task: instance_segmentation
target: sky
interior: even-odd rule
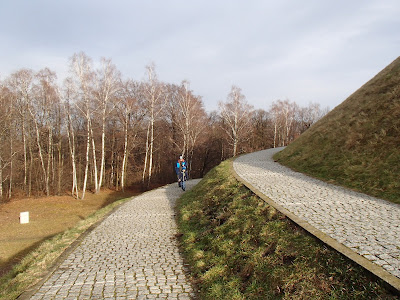
[[[268,110],[274,101],[287,99],[303,106],[317,102],[323,107],[334,108],[394,60],[400,56],[400,0],[301,0],[228,0],[153,0],[149,1],[129,0],[5,0],[0,2],[0,80],[22,68],[29,68],[38,71],[46,67],[56,72],[60,81],[68,76],[69,60],[74,53],[83,52],[97,62],[103,57],[111,59],[125,78],[144,80],[147,65],[154,63],[159,79],[165,82],[178,84],[187,79],[194,94],[201,96],[207,111],[218,110],[218,101],[225,101],[233,85],[240,87],[248,103],[259,109]]]

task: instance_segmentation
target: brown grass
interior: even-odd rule
[[[98,194],[87,193],[84,200],[77,200],[69,196],[60,196],[37,198],[27,198],[15,200],[0,205],[0,276],[10,270],[12,266],[21,261],[25,255],[35,248],[43,241],[76,225],[79,221],[84,219],[99,209],[120,199],[126,198],[139,193],[138,191],[117,192],[110,190],[104,190]],[[19,219],[19,213],[29,211],[30,216],[30,220],[29,224],[20,224]]]
[[[281,163],[299,171],[324,180],[351,188],[361,192],[382,198],[400,204],[400,185],[399,181],[400,171],[400,57],[393,62],[303,134],[294,142],[274,157]]]

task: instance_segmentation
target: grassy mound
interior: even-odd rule
[[[337,252],[329,248],[254,195],[231,175],[230,162],[225,162],[209,172],[201,182],[179,200],[177,206],[181,245],[186,259],[191,268],[193,279],[199,290],[199,299],[389,299],[393,297],[383,286],[382,282],[374,279],[363,269]]]
[[[279,162],[301,172],[306,173],[317,178],[348,187],[375,196],[389,200],[396,203],[400,203],[400,66],[400,57],[393,62],[308,130],[294,142],[274,157]]]

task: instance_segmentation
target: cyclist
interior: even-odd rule
[[[178,160],[175,165],[175,170],[177,177],[179,187],[181,187],[181,177],[182,169],[182,165],[184,162],[186,166],[186,163],[184,159],[183,160],[183,156],[180,156]]]
[[[181,185],[180,185],[183,191],[185,191],[186,187],[186,183],[185,183],[187,179],[187,175],[186,170],[187,172],[186,162],[184,161],[182,161],[181,164],[180,181]]]

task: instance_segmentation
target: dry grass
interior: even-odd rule
[[[275,156],[278,161],[296,170],[327,181],[346,186],[353,189],[400,204],[400,183],[398,179],[400,174],[400,57],[353,94],[286,148]]]
[[[0,299],[15,299],[28,288],[38,282],[46,273],[60,256],[78,237],[120,204],[130,199],[136,192],[117,193],[110,191],[105,191],[97,195],[90,195],[84,200],[77,200],[67,197],[60,197],[23,200],[13,201],[2,207],[3,213],[13,224],[8,228],[17,234],[15,251],[20,251],[4,264],[8,270],[0,279]],[[29,227],[29,224],[20,224],[15,222],[15,214],[21,208],[29,208],[33,213],[33,226]],[[8,232],[8,239],[4,241],[11,244],[14,237]],[[9,269],[12,262],[13,267]],[[29,237],[34,234],[34,238]],[[30,240],[27,242],[23,239]]]
[[[105,190],[97,195],[88,193],[84,200],[77,200],[69,196],[62,196],[35,198],[29,198],[14,200],[0,205],[0,275],[2,275],[7,271],[15,264],[21,261],[23,257],[43,241],[74,226],[81,220],[85,219],[90,215],[101,208],[119,199],[128,197],[134,194],[134,192],[116,192],[109,190]],[[19,213],[29,211],[30,216],[30,220],[29,224],[20,224],[19,219]]]
[[[268,205],[236,180],[230,172],[229,162],[224,162],[207,174],[203,180],[190,191],[184,194],[178,201],[178,225],[181,232],[178,236],[186,259],[191,267],[193,280],[197,285],[199,292],[199,299],[313,299],[397,299],[386,290],[382,282],[371,277],[367,271],[307,233],[276,210]]]

